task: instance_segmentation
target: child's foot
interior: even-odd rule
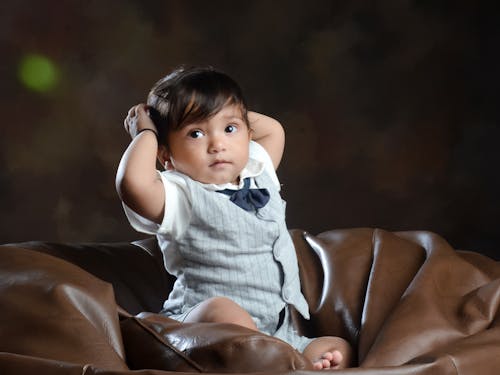
[[[312,362],[315,370],[334,369],[340,368],[340,364],[343,360],[343,356],[341,352],[337,350],[326,352],[317,360]]]

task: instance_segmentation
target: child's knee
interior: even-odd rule
[[[242,326],[253,329],[256,329],[255,323],[249,313],[238,304],[232,300],[228,298],[224,297],[215,297],[214,308],[214,313],[217,317],[219,322],[223,322],[241,325]]]
[[[207,322],[222,323],[228,323],[240,325],[252,329],[257,329],[255,323],[249,313],[238,304],[229,298],[223,297],[212,297],[199,305],[194,312],[190,314],[190,320]]]

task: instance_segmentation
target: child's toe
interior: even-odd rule
[[[340,351],[336,350],[332,352],[331,353],[331,361],[337,365],[341,363],[344,358],[343,359],[343,355]]]

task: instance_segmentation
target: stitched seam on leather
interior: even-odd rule
[[[366,282],[365,289],[363,305],[363,310],[361,314],[360,330],[361,328],[362,330],[362,326],[364,319],[367,306],[368,297],[368,290],[372,282],[374,272],[375,262],[375,242],[377,241],[376,236],[378,229],[375,229],[372,234],[371,245],[371,252],[372,256],[370,268],[370,272],[368,273],[368,277]]]
[[[455,370],[456,375],[459,375],[459,370],[456,363],[455,359],[451,354],[447,353],[446,352],[446,356],[449,360],[453,366]]]
[[[328,297],[328,292],[325,288],[329,278],[328,269],[328,263],[325,257],[324,250],[321,245],[319,239],[310,235],[306,230],[302,234],[303,238],[307,244],[313,251],[316,255],[319,261],[323,276],[320,287],[321,289],[318,298],[317,306],[315,306],[315,312],[324,305]]]
[[[167,341],[163,339],[163,337],[140,320],[134,317],[133,319],[138,325],[144,329],[156,339],[174,352],[178,355],[197,370],[197,371],[202,372],[207,372],[199,364],[188,357],[181,351]]]
[[[162,272],[164,272],[165,271],[162,265],[163,264],[158,262],[163,262],[163,257],[160,259],[158,259],[158,256],[146,246],[140,243],[140,241],[135,241],[130,243],[133,245],[139,248],[146,253],[153,259],[156,261],[154,263],[156,268]]]
[[[371,242],[371,261],[370,270],[368,276],[366,280],[362,311],[360,315],[359,330],[357,333],[358,345],[358,349],[359,361],[362,362],[366,356],[369,351],[370,347],[365,347],[366,352],[361,354],[361,345],[362,333],[364,326],[365,316],[367,307],[368,299],[368,293],[371,283],[373,276],[375,264],[375,242],[377,241],[378,233],[378,229],[374,229],[372,233]],[[372,338],[370,345],[371,346],[376,339]],[[363,340],[363,344],[364,342],[367,340]]]
[[[87,364],[83,366],[82,371],[82,375],[86,375],[85,374],[90,367],[91,369],[91,365],[89,364]]]

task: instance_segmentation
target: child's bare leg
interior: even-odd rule
[[[212,297],[199,304],[188,314],[184,322],[205,322],[228,323],[236,324],[250,329],[257,330],[255,323],[248,312],[235,302],[228,298],[224,297]]]
[[[319,370],[324,369],[340,369],[349,367],[352,355],[351,351],[352,351],[350,344],[345,340],[339,337],[325,336],[313,340],[305,349],[303,353],[305,357],[309,359],[313,364],[314,368]]]

